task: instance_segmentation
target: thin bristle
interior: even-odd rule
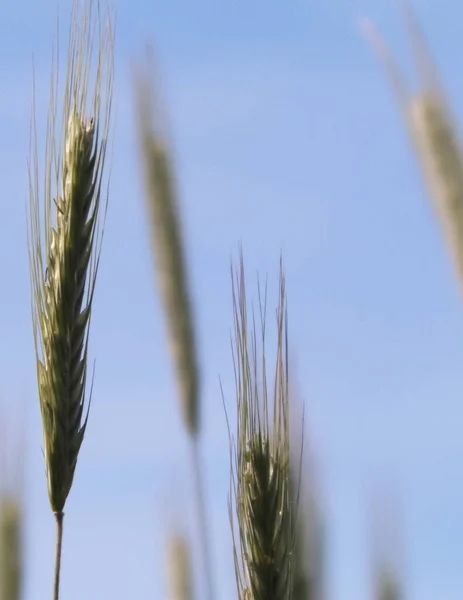
[[[62,118],[64,131],[58,137],[56,131],[57,83],[52,79],[46,146],[45,171],[45,186],[41,200],[38,183],[37,139],[33,120],[32,131],[29,214],[30,218],[29,242],[33,321],[40,406],[43,425],[44,449],[49,497],[52,511],[61,513],[71,487],[79,451],[87,425],[88,411],[83,415],[86,393],[88,340],[92,303],[99,261],[107,197],[103,201],[103,214],[101,219],[101,190],[110,121],[113,77],[113,33],[111,16],[102,22],[98,11],[98,49],[92,98],[90,94],[94,29],[92,25],[92,0],[88,0],[83,12],[77,0],[73,6],[68,52],[66,84]]]
[[[192,600],[193,596],[192,579],[191,575],[189,546],[185,537],[177,534],[171,536],[168,547],[167,560],[168,592],[167,596],[169,600]]]
[[[294,548],[294,535],[293,520],[295,507],[291,503],[289,479],[290,460],[288,394],[287,329],[285,278],[281,268],[279,305],[277,315],[277,351],[273,399],[267,397],[271,392],[267,389],[265,347],[265,302],[260,304],[262,355],[258,360],[257,340],[255,326],[249,341],[243,260],[241,255],[240,269],[233,280],[233,297],[235,328],[235,351],[234,355],[237,396],[238,422],[236,460],[233,482],[236,515],[239,532],[239,545],[235,543],[235,568],[240,598],[252,600],[285,600],[290,598],[291,592],[292,559]],[[273,411],[273,419],[268,417]]]
[[[157,126],[154,103],[152,77],[152,64],[148,62],[146,71],[136,77],[134,86],[139,134],[139,140],[145,176],[145,196],[149,219],[152,244],[159,287],[167,319],[169,342],[175,365],[181,400],[181,408],[186,428],[191,435],[196,436],[199,432],[199,373],[195,342],[192,312],[188,289],[186,269],[179,216],[173,178],[172,162]]]
[[[411,9],[404,0],[408,28],[421,87],[421,91],[415,95],[408,93],[389,52],[385,45],[370,23],[363,24],[363,28],[385,67],[398,96],[399,105],[412,143],[423,173],[424,179],[433,203],[435,212],[441,226],[463,293],[463,153],[458,134],[458,129],[453,117],[446,97],[439,80],[438,73],[424,38]]]

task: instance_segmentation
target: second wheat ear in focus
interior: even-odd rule
[[[230,516],[233,530],[233,522],[237,523],[239,542],[234,544],[236,578],[240,600],[289,600],[292,596],[293,559],[295,547],[295,532],[294,527],[297,509],[292,497],[290,483],[289,403],[286,302],[284,273],[281,266],[279,304],[277,312],[276,356],[273,386],[267,384],[265,303],[260,302],[260,351],[255,327],[248,332],[247,304],[245,288],[243,260],[241,256],[241,265],[233,281],[233,295],[235,338],[234,356],[238,421],[232,495],[235,507],[236,522],[230,504]]]
[[[457,126],[452,114],[431,55],[410,8],[406,7],[407,22],[411,41],[413,48],[422,90],[416,94],[410,94],[386,46],[369,21],[364,19],[360,26],[385,67],[395,90],[406,125],[428,189],[449,250],[460,285],[460,289],[463,294],[463,154]]]
[[[92,304],[99,261],[107,198],[102,186],[110,121],[113,84],[113,21],[109,12],[103,17],[98,3],[95,11],[92,0],[85,1],[83,7],[75,0],[72,11],[67,61],[67,71],[62,112],[62,130],[57,133],[58,69],[53,65],[46,141],[44,189],[40,191],[36,126],[33,116],[31,138],[29,222],[29,248],[33,322],[39,398],[43,429],[44,452],[49,500],[57,522],[57,544],[54,598],[58,598],[62,533],[63,509],[72,484],[78,456],[87,425],[88,409],[84,412],[86,396],[90,403],[91,389],[87,396],[87,356]],[[95,34],[99,43],[95,58],[93,52]]]

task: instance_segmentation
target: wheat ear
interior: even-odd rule
[[[421,32],[410,8],[407,6],[406,17],[410,36],[418,69],[422,91],[413,95],[409,93],[387,48],[369,21],[362,21],[363,30],[386,68],[397,95],[406,126],[422,171],[424,180],[434,205],[435,212],[442,229],[462,291],[463,293],[463,155],[457,127],[438,77],[438,73]]]
[[[22,550],[21,546],[22,526],[22,510],[20,500],[9,495],[0,497],[0,600],[19,600],[22,575]]]
[[[23,524],[24,512],[23,508],[24,492],[24,440],[22,436],[11,438],[11,421],[5,422],[2,418],[4,414],[0,414],[0,600],[20,600],[23,576]]]
[[[295,542],[292,581],[292,600],[322,600],[323,595],[325,546],[324,534],[319,506],[315,496],[314,481],[311,482],[311,487],[305,485],[302,490],[298,484],[300,477],[300,467],[296,456],[291,456],[291,464],[290,489],[293,506],[297,506],[297,521],[295,525]],[[305,467],[302,472],[308,473]]]
[[[29,218],[29,246],[33,325],[36,356],[39,399],[43,426],[44,448],[49,500],[57,521],[57,576],[55,580],[55,598],[58,598],[63,509],[72,484],[78,455],[87,426],[88,408],[84,416],[87,376],[87,360],[90,320],[108,197],[103,200],[105,210],[101,216],[102,184],[110,122],[113,80],[113,21],[109,13],[103,19],[98,3],[96,20],[92,0],[88,0],[83,6],[76,0],[73,5],[69,38],[66,81],[62,117],[63,136],[56,136],[57,85],[58,69],[52,69],[52,75],[45,158],[45,183],[42,200],[39,191],[39,175],[35,118],[32,123]],[[93,46],[96,31],[98,45],[93,94],[90,90],[93,62]]]
[[[168,541],[167,556],[167,565],[168,592],[167,597],[171,600],[193,600],[193,595],[189,547],[187,539],[182,535],[177,533],[172,535]]]
[[[286,600],[291,597],[292,585],[292,558],[294,550],[294,532],[293,521],[295,508],[292,504],[289,479],[290,461],[288,388],[287,321],[284,272],[282,266],[280,273],[280,294],[277,315],[277,352],[272,406],[269,402],[270,391],[267,386],[265,347],[265,303],[260,302],[260,313],[262,356],[258,358],[257,337],[255,324],[249,340],[243,258],[241,253],[240,268],[232,276],[235,339],[234,353],[238,422],[235,463],[232,473],[232,480],[236,519],[239,531],[239,543],[234,542],[235,566],[239,594],[241,599],[258,600]],[[233,507],[230,503],[230,516],[233,522]],[[273,408],[273,418],[271,423],[269,416]]]
[[[175,189],[171,157],[159,130],[160,123],[156,120],[157,109],[155,105],[154,86],[150,72],[153,68],[153,61],[149,61],[144,74],[140,70],[136,75],[134,84],[139,140],[145,178],[145,193],[158,285],[165,311],[168,328],[168,338],[175,365],[180,394],[182,414],[186,428],[190,435],[195,436],[199,435],[199,372],[194,333],[193,318],[189,294],[180,220]]]
[[[161,135],[152,79],[153,61],[149,60],[145,71],[137,71],[134,80],[134,89],[140,151],[145,177],[145,197],[159,289],[165,312],[168,330],[168,339],[175,365],[183,420],[191,442],[192,469],[195,488],[200,535],[209,600],[214,598],[211,561],[208,537],[208,523],[204,493],[203,470],[200,463],[199,450],[199,371],[194,331],[194,322],[188,289],[187,274],[177,200],[175,190],[172,163],[165,141]]]
[[[401,597],[399,584],[395,577],[390,573],[386,571],[382,571],[377,574],[376,585],[376,591],[375,598],[378,600],[400,600]]]

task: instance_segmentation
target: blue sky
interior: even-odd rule
[[[229,477],[227,432],[218,379],[222,377],[227,405],[233,418],[234,389],[229,337],[232,324],[229,261],[243,243],[250,296],[256,271],[269,275],[269,303],[275,302],[280,250],[286,265],[291,344],[297,383],[306,404],[307,440],[315,455],[326,520],[329,600],[364,600],[370,597],[370,505],[378,489],[394,487],[399,505],[407,597],[411,600],[456,599],[463,588],[460,558],[463,552],[462,412],[463,312],[456,281],[405,136],[388,80],[355,26],[357,17],[369,16],[387,40],[408,75],[413,71],[398,2],[349,0],[235,3],[122,0],[118,4],[115,143],[110,208],[92,323],[91,353],[97,360],[96,384],[88,429],[66,511],[61,597],[68,600],[86,597],[164,598],[163,555],[165,536],[172,525],[190,529],[194,516],[187,448],[180,420],[171,365],[164,347],[164,327],[153,278],[133,124],[129,64],[141,54],[148,38],[156,47],[174,147],[197,325],[202,378],[203,453],[219,600],[236,598],[227,507]],[[46,493],[30,319],[25,214],[32,58],[36,57],[38,125],[44,131],[51,44],[58,6],[65,32],[70,3],[21,1],[0,3],[0,172],[4,217],[0,222],[0,256],[4,290],[0,314],[1,402],[27,415],[27,557],[26,600],[50,596],[54,530]],[[463,8],[454,0],[415,0],[415,5],[459,117],[463,91],[459,62]]]

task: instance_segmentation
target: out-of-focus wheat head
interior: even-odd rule
[[[21,436],[11,435],[11,421],[6,422],[5,415],[0,411],[0,600],[20,600],[23,575],[23,525],[24,515],[23,511],[24,441]]]
[[[396,578],[392,574],[387,571],[382,571],[378,573],[376,583],[376,592],[375,596],[376,600],[400,600],[401,597],[399,584]]]
[[[82,4],[75,0],[70,27],[61,133],[57,132],[58,90],[58,68],[53,60],[46,142],[44,189],[40,190],[35,115],[32,120],[31,137],[29,219],[29,248],[33,323],[39,396],[43,427],[44,449],[49,499],[53,512],[61,513],[71,487],[78,455],[87,424],[88,410],[83,415],[86,393],[88,341],[92,307],[108,198],[107,190],[102,190],[103,178],[110,123],[113,82],[113,18],[109,11],[101,14],[99,5],[87,0]],[[94,54],[95,34],[97,44],[96,61]]]
[[[363,30],[385,67],[397,94],[401,110],[422,170],[423,176],[433,202],[435,211],[443,231],[460,284],[460,288],[463,293],[463,156],[457,125],[439,80],[437,71],[427,45],[409,6],[405,5],[410,38],[413,48],[422,90],[416,94],[410,94],[387,48],[369,21],[363,20],[361,25]]]
[[[167,320],[169,342],[175,365],[180,394],[182,412],[186,428],[191,435],[196,436],[199,431],[199,371],[196,350],[192,310],[189,294],[180,220],[175,189],[172,159],[168,151],[166,142],[160,131],[159,112],[155,101],[154,82],[154,60],[149,56],[144,69],[138,69],[135,73],[134,82],[135,104],[141,159],[143,163],[145,184],[145,196],[158,284]]]
[[[22,509],[20,499],[7,495],[0,494],[0,600],[19,600],[20,596],[20,587],[22,576],[22,546],[21,542],[22,530]]]
[[[300,457],[295,453],[291,453],[291,466],[290,487],[293,506],[297,507],[297,520],[295,524],[295,538],[294,559],[292,579],[292,600],[322,600],[324,569],[324,538],[319,504],[316,495],[313,464],[309,470],[304,460],[305,456]],[[303,486],[299,485],[301,477],[301,466],[304,474],[308,474],[311,480],[308,485],[306,477]]]
[[[191,572],[189,545],[187,539],[182,535],[177,533],[170,536],[168,543],[166,568],[167,566],[167,577],[168,591],[167,596],[168,600],[193,600],[193,592]]]
[[[370,529],[371,541],[374,596],[375,600],[400,600],[403,596],[404,569],[405,565],[404,557],[403,530],[403,512],[396,481],[393,487],[384,487],[384,480],[380,489],[376,489],[374,495],[370,500],[370,514],[371,522]]]
[[[259,356],[256,328],[248,333],[248,326],[243,259],[241,254],[239,270],[232,274],[235,340],[234,357],[238,417],[235,463],[232,469],[232,496],[239,534],[239,542],[234,541],[235,568],[240,598],[248,600],[286,600],[291,597],[292,565],[294,546],[294,529],[293,524],[295,508],[291,501],[289,477],[290,465],[288,388],[287,327],[285,280],[282,265],[280,272],[279,304],[277,314],[277,347],[274,384],[273,389],[267,387],[266,358],[265,302],[260,297],[261,356]],[[233,505],[230,501],[230,519],[234,530]]]

